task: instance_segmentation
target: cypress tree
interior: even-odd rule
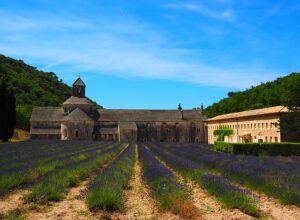
[[[0,82],[0,140],[4,141],[8,141],[13,135],[16,122],[16,100],[13,91],[8,89],[4,78]]]
[[[300,79],[295,79],[297,80],[290,89],[290,91],[287,96],[288,100],[286,105],[290,111],[289,113],[285,113],[285,114],[281,116],[281,118],[279,122],[279,126],[282,132],[282,135],[286,142],[287,141],[300,142]]]

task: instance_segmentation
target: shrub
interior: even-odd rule
[[[217,151],[221,151],[227,153],[242,154],[259,156],[260,155],[266,155],[275,156],[279,155],[284,156],[300,156],[300,143],[231,143],[221,142],[219,141],[214,143],[213,149]]]

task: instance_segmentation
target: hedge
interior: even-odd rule
[[[262,155],[266,155],[275,156],[279,155],[286,156],[300,156],[300,143],[233,143],[221,142],[219,141],[214,143],[213,149],[217,151],[221,151],[221,152],[238,154],[253,155],[257,156]]]

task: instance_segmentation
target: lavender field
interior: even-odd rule
[[[266,156],[259,157],[227,154],[213,151],[209,145],[170,143],[123,143],[84,141],[30,141],[17,143],[0,144],[0,219],[99,219],[103,218],[120,219],[253,219],[257,218],[274,219],[300,219],[300,157]]]

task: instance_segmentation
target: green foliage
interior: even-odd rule
[[[72,89],[67,85],[60,80],[58,78],[55,73],[51,72],[45,72],[38,70],[34,67],[30,66],[26,64],[21,60],[17,60],[7,57],[0,55],[0,76],[5,77],[8,87],[13,90],[16,97],[17,112],[16,127],[29,130],[29,121],[31,114],[33,106],[58,106],[62,104],[62,102],[69,98],[72,93]]]
[[[300,73],[293,73],[288,76],[279,78],[272,82],[263,83],[260,85],[253,87],[241,92],[229,92],[228,97],[223,99],[216,103],[206,108],[205,111],[206,115],[210,118],[218,115],[223,114],[242,111],[274,106],[280,105],[289,106],[294,105],[297,101],[299,104],[300,88]]]
[[[220,126],[220,127],[212,133],[216,136],[218,136],[218,139],[216,140],[220,141],[224,141],[225,136],[230,136],[234,134],[233,130],[231,128],[224,126]]]
[[[23,215],[24,210],[17,208],[15,209],[14,209],[4,214],[0,214],[0,219],[9,220],[25,220],[26,218],[24,214]]]
[[[123,190],[127,185],[133,173],[133,169],[135,160],[135,153],[134,149],[126,149],[130,153],[126,154],[124,153],[117,158],[107,169],[100,173],[94,181],[95,188],[91,190],[87,198],[87,203],[90,210],[100,209],[106,211],[121,210],[124,205],[124,201]],[[129,146],[129,148],[133,148],[133,146]]]
[[[16,122],[16,101],[15,96],[13,90],[8,88],[5,77],[4,77],[0,79],[0,140],[1,140],[5,142],[9,140],[13,135]],[[0,72],[3,71],[0,65]]]
[[[89,174],[99,169],[105,164],[114,158],[118,154],[115,152],[107,153],[101,154],[91,161],[82,164],[78,164],[71,167],[63,169],[48,176],[32,189],[32,191],[25,199],[29,202],[34,202],[43,204],[49,201],[58,201],[63,198],[65,193],[69,187],[73,187],[77,185],[81,181],[86,178]],[[120,147],[119,151],[120,150],[124,147]]]
[[[202,181],[201,176],[198,180],[205,188],[210,195],[214,195],[226,208],[237,208],[243,211],[243,212],[252,216],[259,217],[260,215],[259,211],[256,206],[254,200],[246,194],[238,191],[231,191],[229,190],[225,192],[222,183],[221,183],[217,181]]]
[[[227,153],[241,154],[252,155],[257,155],[255,156],[263,155],[278,156],[276,155],[289,156],[300,156],[300,144],[298,143],[228,143],[220,141],[218,141],[214,143],[214,150],[221,151]]]
[[[108,188],[98,188],[89,194],[87,201],[88,207],[91,209],[101,209],[106,211],[119,210],[120,210],[123,204],[123,196],[122,191],[112,189]]]

